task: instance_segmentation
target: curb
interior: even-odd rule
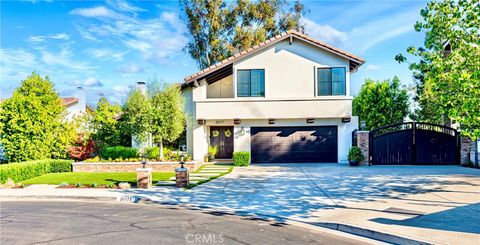
[[[21,200],[19,199],[30,200],[37,199],[44,200],[62,200],[91,201],[126,201],[123,199],[129,199],[129,197],[121,196],[114,196],[110,197],[102,196],[83,196],[63,195],[27,195],[23,196],[0,196],[0,200],[4,201],[13,200]]]
[[[226,210],[221,210],[221,208],[213,206],[207,206],[187,204],[179,204],[175,202],[169,202],[155,201],[145,197],[134,196],[132,197],[133,203],[146,204],[169,205],[175,205],[181,207],[193,209],[197,210],[212,211],[229,214],[244,216],[251,216],[263,219],[275,219],[279,221],[302,227],[326,232],[322,229],[327,229],[330,231],[337,231],[336,235],[345,236],[354,239],[364,241],[368,239],[366,242],[376,242],[392,244],[419,245],[433,245],[433,243],[426,242],[394,235],[387,233],[340,223],[320,222],[308,222],[272,215],[255,212],[255,213],[239,210],[234,210],[230,209]]]

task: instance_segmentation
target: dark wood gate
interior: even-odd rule
[[[372,130],[369,135],[369,145],[370,163],[375,165],[402,164],[435,165],[454,165],[459,164],[460,154],[460,145],[459,134],[455,129],[445,126],[427,123],[415,122],[408,122],[389,125]]]

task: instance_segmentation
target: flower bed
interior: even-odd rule
[[[142,163],[141,165],[140,162],[77,162],[72,164],[73,172],[136,172],[136,169],[142,167]],[[175,162],[148,162],[145,167],[153,169],[153,172],[174,172],[176,168],[180,167],[179,162]],[[197,161],[190,161],[186,162],[184,166],[189,168],[191,172],[198,169],[201,165],[201,163]]]

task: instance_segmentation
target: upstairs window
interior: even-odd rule
[[[335,95],[346,95],[346,72],[344,67],[338,67],[336,68],[318,68],[317,73],[318,87],[317,85],[318,91],[318,96]]]
[[[265,93],[265,74],[264,69],[251,69],[247,70],[237,70],[237,97],[264,97]]]

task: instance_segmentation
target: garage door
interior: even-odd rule
[[[337,162],[337,126],[318,126],[314,127],[251,127],[251,150],[253,163],[284,163],[323,162]]]

